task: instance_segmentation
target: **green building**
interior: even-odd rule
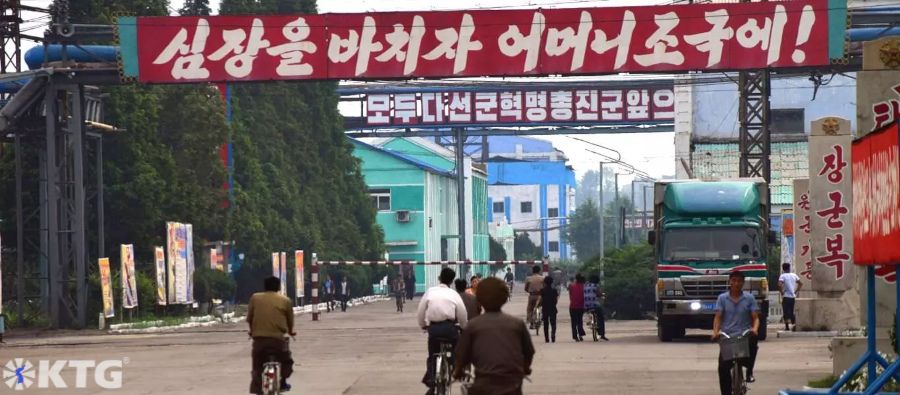
[[[456,166],[453,152],[427,140],[418,138],[378,139],[370,143],[350,139],[354,146],[354,156],[361,160],[362,172],[374,204],[378,207],[377,221],[384,230],[388,258],[392,260],[433,261],[460,260],[459,249]],[[469,260],[487,260],[489,256],[489,240],[487,216],[487,173],[467,159],[464,163],[465,187],[466,231],[463,238]],[[417,292],[423,292],[428,287],[436,285],[441,266],[416,266]],[[470,269],[488,275],[488,267],[480,265]]]

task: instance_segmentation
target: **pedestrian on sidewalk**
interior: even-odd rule
[[[455,287],[457,291],[462,299],[467,311],[467,317],[469,320],[481,314],[482,308],[478,302],[475,295],[468,292],[467,287],[467,282],[463,279],[457,279],[455,282]]]
[[[531,366],[535,352],[529,332],[523,320],[501,312],[502,307],[508,299],[508,287],[501,279],[490,277],[480,282],[476,295],[478,302],[485,308],[485,313],[475,318],[465,326],[456,349],[454,377],[460,379],[464,377],[467,368],[471,363],[475,370],[475,380],[468,389],[469,395],[522,395],[523,378],[531,374]]]
[[[341,311],[346,313],[347,305],[350,295],[350,289],[346,273],[342,278],[340,286],[340,295]]]
[[[785,331],[791,330],[796,332],[796,319],[794,311],[796,297],[803,285],[798,275],[792,272],[790,264],[784,263],[782,267],[783,272],[780,276],[778,282],[779,290],[782,298],[783,320],[785,327]],[[793,325],[789,328],[789,323]]]
[[[330,312],[335,309],[334,306],[334,298],[335,294],[334,283],[331,275],[328,275],[324,283],[324,292],[327,312]]]
[[[559,295],[559,291],[554,285],[554,278],[550,276],[544,278],[544,286],[541,291],[542,309],[542,318],[544,331],[545,343],[555,342],[557,325],[557,316],[558,312],[557,307]]]
[[[577,274],[575,278],[575,282],[569,285],[569,309],[571,321],[572,337],[577,342],[582,342],[585,335],[585,333],[583,326],[583,317],[585,305],[584,302],[584,284],[585,280],[583,275]]]

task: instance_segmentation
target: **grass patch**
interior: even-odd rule
[[[830,374],[829,376],[823,378],[811,380],[808,382],[807,386],[813,388],[830,388],[836,383],[839,378]]]

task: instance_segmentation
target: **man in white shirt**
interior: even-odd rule
[[[794,313],[794,309],[796,297],[803,285],[798,275],[790,271],[790,264],[784,263],[782,266],[783,272],[780,276],[778,282],[780,292],[782,297],[783,319],[785,326],[785,330],[791,330],[796,331],[796,319]],[[789,327],[789,322],[794,326]]]
[[[347,274],[343,276],[340,286],[340,298],[341,308],[342,312],[346,312],[347,307],[347,303],[349,299],[349,287],[347,278]]]
[[[444,268],[439,275],[440,284],[427,290],[421,300],[417,310],[418,326],[428,331],[428,353],[426,373],[422,381],[429,389],[428,394],[434,394],[434,355],[440,352],[440,346],[442,342],[447,342],[452,344],[454,351],[459,335],[459,329],[465,327],[467,320],[467,312],[464,304],[458,293],[449,287],[453,282],[456,276],[455,271],[449,268]],[[454,362],[451,357],[451,367]]]

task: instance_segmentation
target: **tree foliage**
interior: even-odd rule
[[[655,305],[655,262],[652,247],[645,243],[626,246],[624,248],[611,250],[602,261],[598,256],[583,264],[581,271],[586,274],[600,274],[602,269],[605,276],[604,286],[607,297],[605,305],[608,314],[617,319],[643,319],[648,312],[654,311]]]
[[[278,82],[241,84],[233,86],[233,139],[236,155],[234,175],[235,207],[228,227],[230,237],[239,243],[238,248],[247,255],[240,277],[246,279],[259,278],[270,270],[269,252],[274,251],[289,251],[298,247],[317,252],[321,259],[377,259],[383,250],[383,233],[375,221],[375,210],[367,195],[359,161],[352,156],[352,148],[343,133],[343,120],[337,110],[338,97],[335,84],[327,82]],[[266,1],[226,0],[221,3],[220,14],[259,14],[315,12],[315,1]],[[367,268],[348,268],[347,272],[358,292],[366,293],[381,274]],[[249,281],[250,287],[238,291],[243,296],[260,287],[257,282]]]
[[[165,244],[165,221],[193,223],[195,253],[199,267],[205,243],[215,241],[234,241],[236,250],[244,254],[244,267],[237,274],[239,298],[261,288],[262,278],[271,274],[271,252],[299,249],[318,253],[321,259],[376,259],[383,249],[383,235],[375,220],[375,210],[368,198],[358,161],[343,133],[343,120],[337,110],[338,99],[333,82],[277,82],[233,85],[233,123],[227,123],[223,99],[215,86],[203,84],[168,86],[124,85],[104,88],[106,122],[128,131],[103,137],[106,232],[106,251],[115,256],[119,244],[134,244],[138,271],[152,279],[153,247]],[[72,23],[112,23],[115,12],[137,15],[168,15],[168,0],[69,0]],[[253,0],[225,0],[221,5],[221,14],[308,13],[316,11],[315,1]],[[13,213],[11,157],[8,149],[0,157],[0,217],[4,237],[15,226]],[[222,188],[228,177],[218,152],[230,138],[234,146],[234,204],[227,206],[227,194]],[[368,268],[348,269],[361,294],[371,289],[370,284],[384,274]],[[188,15],[209,15],[208,0],[189,0],[179,12]],[[37,202],[36,188],[26,202]],[[152,300],[141,299],[142,305],[152,306]],[[4,245],[12,245],[13,238],[4,238]],[[95,263],[89,270],[96,277]],[[89,245],[88,251],[96,251],[96,245]],[[22,154],[36,156],[36,150]],[[100,292],[92,288],[92,298]]]
[[[489,237],[489,259],[493,261],[501,261],[507,259],[507,254],[505,250],[504,246],[495,239],[493,237]]]
[[[592,199],[588,199],[578,207],[576,211],[569,216],[569,223],[565,230],[565,237],[567,242],[572,245],[577,255],[581,260],[586,261],[600,254],[601,247],[600,238],[600,221],[598,207]]]

